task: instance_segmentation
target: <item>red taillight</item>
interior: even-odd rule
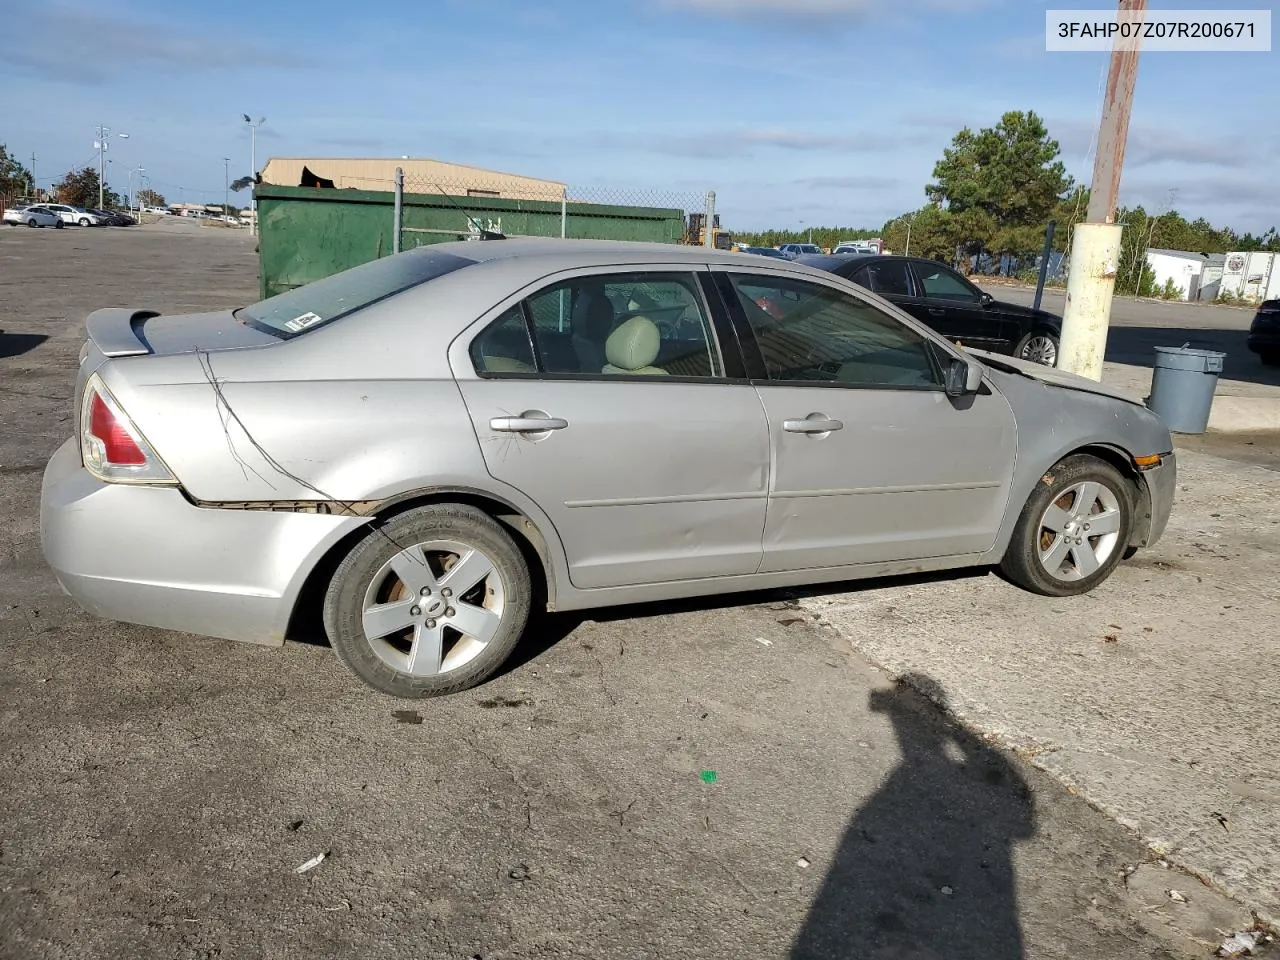
[[[146,464],[146,456],[100,396],[96,392],[91,396],[89,433],[102,443],[106,464],[128,466]]]

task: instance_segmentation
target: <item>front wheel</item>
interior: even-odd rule
[[[62,229],[64,226],[64,222],[60,219],[58,219],[53,226],[56,229]]]
[[[464,505],[436,504],[411,510],[374,529],[354,547],[335,572],[324,600],[324,626],[337,656],[356,676],[375,689],[395,697],[422,698],[457,692],[478,684],[494,673],[509,656],[525,628],[530,609],[531,580],[521,552],[504,528],[483,512]]]
[[[1051,367],[1055,366],[1058,357],[1059,345],[1059,338],[1047,331],[1031,331],[1018,343],[1014,353],[1015,357],[1032,362]]]
[[[79,226],[84,227],[90,226],[90,220],[86,218],[80,218],[78,222]]]
[[[1066,458],[1044,474],[1024,506],[1000,569],[1011,581],[1032,592],[1050,596],[1069,596],[1087,593],[1107,578],[1120,562],[1129,543],[1133,519],[1132,490],[1127,480],[1111,464],[1085,454]]]

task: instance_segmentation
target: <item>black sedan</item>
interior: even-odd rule
[[[1052,313],[994,299],[948,266],[926,259],[887,255],[812,256],[797,257],[799,262],[840,275],[880,295],[951,340],[974,348],[1017,357],[1049,366],[1056,365],[1062,319]]]
[[[1258,354],[1264,364],[1272,366],[1280,365],[1280,300],[1268,300],[1261,304],[1251,324],[1247,341],[1248,350]]]

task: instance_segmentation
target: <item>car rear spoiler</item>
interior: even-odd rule
[[[122,308],[105,308],[91,313],[85,322],[88,337],[102,354],[109,358],[125,357],[150,354],[151,350],[142,333],[142,326],[146,320],[159,316],[157,311]]]

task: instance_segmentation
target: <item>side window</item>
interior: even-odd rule
[[[824,286],[790,278],[738,274],[730,278],[753,331],[770,380],[803,383],[829,383],[868,387],[932,388],[942,384],[941,375],[928,340],[894,318],[855,297]]]
[[[557,284],[531,296],[527,302],[542,373],[557,374],[716,377],[721,369],[709,320],[699,297],[694,276],[682,274],[638,273],[585,276]]]
[[[924,261],[916,261],[915,267],[924,289],[925,296],[935,298],[960,301],[976,302],[978,297],[973,288],[960,277],[947,268],[937,264],[930,264]]]
[[[693,274],[631,273],[579,277],[542,289],[495,320],[472,342],[470,353],[477,372],[490,376],[539,373],[548,375],[721,377],[722,368],[709,321]]]
[[[898,260],[878,261],[863,268],[860,272],[866,274],[867,282],[857,281],[871,290],[883,296],[911,296],[911,286],[906,262]]]
[[[478,373],[491,375],[533,373],[537,372],[535,357],[522,305],[518,304],[506,311],[474,340],[470,350],[472,361]]]

